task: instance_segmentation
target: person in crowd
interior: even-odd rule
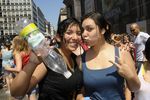
[[[2,68],[2,56],[1,49],[2,49],[0,45],[0,89],[2,89],[4,85],[3,73]]]
[[[131,32],[135,37],[134,43],[133,43],[135,47],[136,57],[136,65],[137,69],[140,69],[141,65],[143,62],[144,57],[143,52],[143,51],[145,48],[145,44],[147,40],[150,36],[148,33],[143,32],[140,30],[140,26],[136,23],[132,23],[130,27],[130,30]]]
[[[119,47],[122,45],[122,41],[120,40],[122,40],[122,36],[119,34],[115,34],[111,35],[112,42],[111,40],[112,43],[110,44],[114,44],[112,45]]]
[[[141,82],[141,86],[139,90],[134,93],[134,98],[135,96],[134,100],[149,100],[150,98],[150,51],[149,53],[150,47],[150,36],[147,40],[146,44],[145,45],[145,50],[143,51],[146,58],[140,69],[139,74],[138,72],[138,76]]]
[[[123,41],[122,39],[123,44],[129,44],[127,43],[131,42],[130,35],[129,37],[128,33],[122,33]]]
[[[6,82],[7,89],[6,93],[10,93],[10,81],[12,78],[11,73],[6,70],[5,69],[5,68],[13,66],[13,62],[12,64],[13,60],[13,53],[12,55],[13,50],[11,48],[11,43],[6,43],[5,42],[4,47],[1,51],[2,55],[2,71],[4,71],[4,79]]]
[[[123,37],[122,42],[124,48],[125,46],[130,53],[134,61],[135,62],[136,62],[136,58],[135,47],[133,43],[133,41],[131,41],[131,38],[129,34],[125,33],[124,32],[122,39]]]
[[[74,18],[68,18],[59,23],[57,33],[57,37],[60,41],[59,42],[59,46],[60,47],[52,49],[54,50],[59,54],[61,55],[63,59],[67,66],[67,68],[72,74],[68,79],[64,77],[64,75],[58,73],[53,71],[47,67],[47,66],[42,63],[41,64],[40,56],[38,60],[37,57],[32,51],[31,53],[29,61],[25,66],[21,72],[16,76],[12,83],[12,84],[16,84],[11,86],[11,95],[17,97],[23,96],[29,90],[34,86],[37,84],[39,85],[39,96],[38,100],[71,100],[76,97],[77,92],[81,89],[79,88],[82,87],[82,73],[79,69],[76,63],[75,57],[77,57],[71,52],[75,50],[76,50],[78,46],[78,42],[80,41],[81,37],[81,26],[79,22]]]
[[[28,62],[29,58],[30,51],[31,51],[26,40],[25,40],[19,36],[15,36],[17,37],[14,37],[12,43],[13,52],[15,67],[13,68],[5,68],[5,70],[13,72],[17,74],[18,73],[23,69],[24,65]]]
[[[125,88],[125,81],[127,86],[131,91],[137,91],[140,87],[140,82],[137,75],[136,70],[135,72],[134,62],[129,52],[123,49],[121,51],[120,48],[114,46],[108,43],[110,36],[112,32],[110,30],[111,26],[110,24],[100,13],[96,12],[91,12],[84,16],[82,20],[83,33],[82,34],[84,41],[89,47],[90,45],[90,49],[82,55],[77,57],[77,62],[83,72],[84,91],[80,94],[77,96],[77,100],[82,100],[83,98],[89,100],[125,100],[124,90]]]
[[[4,69],[14,74],[14,77],[22,70],[25,64],[29,61],[29,57],[31,50],[29,46],[28,45],[27,41],[20,37],[21,36],[18,36],[14,37],[12,42],[13,54],[14,59],[15,67],[7,67]],[[36,92],[36,87],[34,88],[30,91],[27,93],[28,99],[29,100],[37,100],[37,96],[36,94],[37,90]],[[13,85],[15,84],[10,84]]]

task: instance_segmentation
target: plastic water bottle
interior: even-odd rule
[[[23,18],[16,23],[15,31],[22,37],[26,39],[33,50],[36,54],[41,56],[43,61],[47,66],[47,67],[56,72],[62,74],[67,78],[69,78],[71,76],[71,72],[69,70],[68,72],[67,66],[62,57],[63,56],[61,56],[53,50],[54,49],[49,48],[47,41],[44,35],[42,34],[34,23],[28,19],[24,18]]]

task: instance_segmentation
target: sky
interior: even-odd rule
[[[57,23],[59,15],[60,9],[60,8],[64,7],[63,0],[34,0],[35,4],[40,8],[44,15],[47,21],[48,20],[52,25],[52,27],[53,25],[56,30],[57,26]]]

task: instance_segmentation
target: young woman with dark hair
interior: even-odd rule
[[[68,18],[64,20],[58,25],[57,38],[57,42],[59,42],[59,47],[53,49],[60,55],[61,55],[67,66],[67,69],[73,74],[67,80],[63,75],[53,71],[45,66],[42,62],[41,64],[40,62],[34,54],[35,53],[31,53],[29,62],[25,65],[24,69],[16,76],[12,83],[12,84],[16,84],[11,86],[11,92],[12,96],[24,96],[27,91],[37,84],[39,84],[39,100],[71,100],[76,97],[75,96],[74,94],[78,92],[82,85],[82,73],[79,69],[77,65],[75,60],[76,56],[71,52],[75,51],[78,48],[79,42],[81,39],[81,28],[80,24],[76,19],[72,18]],[[63,67],[61,66],[60,66],[58,67]],[[21,88],[21,89],[18,88],[22,87]]]

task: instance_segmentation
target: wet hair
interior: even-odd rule
[[[68,18],[64,20],[58,24],[57,34],[59,34],[62,38],[64,34],[67,30],[70,25],[72,26],[76,25],[79,26],[80,30],[82,28],[80,23],[77,19],[73,18]]]
[[[149,53],[150,47],[150,36],[147,41],[146,41],[144,54],[145,54],[146,59],[150,62],[150,51]]]
[[[81,20],[83,23],[83,19],[84,20],[88,18],[93,19],[96,24],[97,26],[98,24],[99,30],[103,29],[107,30],[106,31],[104,35],[105,40],[108,42],[110,42],[111,38],[111,32],[112,34],[111,29],[111,24],[107,21],[109,20],[106,20],[104,16],[101,14],[97,12],[91,12],[89,13],[84,16],[83,17]]]

